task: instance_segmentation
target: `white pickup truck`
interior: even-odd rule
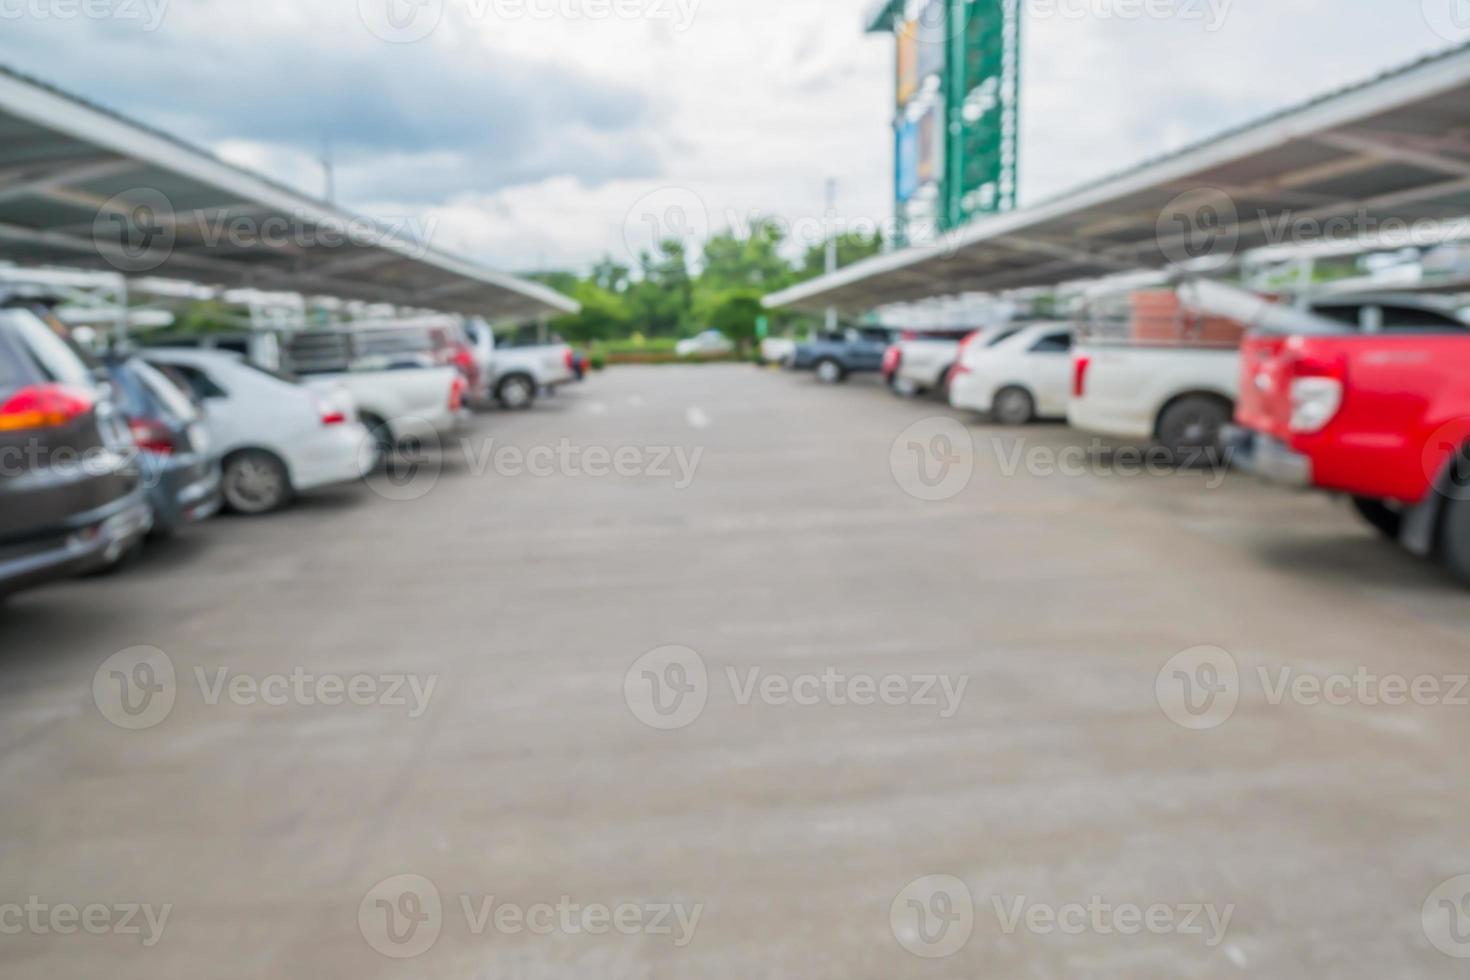
[[[307,331],[286,338],[283,345],[285,368],[322,393],[342,388],[351,396],[362,424],[374,435],[377,465],[381,466],[395,449],[406,444],[444,445],[466,418],[465,397],[468,388],[463,375],[455,366],[446,365],[441,340],[428,331],[413,327],[392,327],[367,330]]]
[[[1067,413],[1069,424],[1079,430],[1133,440],[1153,441],[1182,457],[1218,446],[1222,431],[1232,418],[1239,385],[1240,357],[1238,349],[1144,347],[1089,343],[1078,346],[1073,352],[1073,390]]]
[[[890,350],[897,352],[889,356],[894,370],[885,372],[886,379],[896,393],[907,396],[934,391],[946,393],[950,373],[958,361],[961,344],[970,331],[905,331]]]
[[[468,320],[465,327],[474,357],[480,368],[483,390],[475,394],[494,398],[504,409],[519,410],[530,408],[539,392],[552,390],[559,386],[576,380],[572,348],[564,343],[557,343],[522,346],[497,345],[493,329],[484,321]]]
[[[375,444],[374,468],[381,467],[396,448],[410,444],[421,446],[444,446],[459,428],[466,414],[464,403],[465,384],[459,372],[453,367],[415,367],[395,370],[364,370],[306,375],[302,379],[308,386],[325,394],[345,389],[355,403],[360,421],[373,436]]]

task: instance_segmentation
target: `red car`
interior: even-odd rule
[[[1418,555],[1439,555],[1458,578],[1470,585],[1470,365],[1470,326],[1451,305],[1418,296],[1355,296],[1338,307],[1320,299],[1311,306],[1317,323],[1310,331],[1283,333],[1253,332],[1243,344],[1241,386],[1231,443],[1237,463],[1269,480],[1348,494],[1365,520]]]

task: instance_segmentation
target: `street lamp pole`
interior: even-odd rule
[[[837,188],[837,178],[829,178],[826,182],[826,232],[827,236],[826,245],[825,270],[829,276],[837,270],[838,258],[838,240],[834,232]],[[837,330],[837,309],[830,305],[826,311],[826,329],[830,334]]]

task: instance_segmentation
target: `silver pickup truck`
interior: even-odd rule
[[[493,397],[504,409],[517,410],[530,408],[538,393],[576,380],[572,348],[564,343],[537,344],[526,346],[498,345],[493,329],[483,321],[469,320],[465,327],[474,357],[480,368],[484,396]]]

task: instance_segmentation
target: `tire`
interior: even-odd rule
[[[1385,537],[1395,541],[1399,538],[1404,518],[1402,511],[1394,508],[1377,499],[1361,497],[1352,497],[1351,503],[1354,510],[1363,520]]]
[[[233,512],[249,516],[258,516],[277,510],[288,502],[294,494],[285,465],[275,456],[267,452],[256,450],[247,450],[235,454],[226,460],[223,467],[222,490],[225,504]]]
[[[396,447],[391,429],[383,419],[371,414],[363,414],[359,419],[372,437],[373,455],[368,472],[379,473],[386,467]]]
[[[1470,587],[1470,499],[1447,499],[1444,504],[1445,510],[1439,530],[1438,551],[1444,563],[1454,577],[1463,585]]]
[[[502,379],[497,385],[495,395],[501,407],[507,410],[516,411],[529,409],[534,402],[536,391],[533,379],[526,375],[516,374]]]
[[[815,365],[814,369],[817,380],[824,384],[836,384],[845,380],[846,372],[842,365],[832,358],[821,358]]]
[[[1016,426],[1028,424],[1035,418],[1035,401],[1031,394],[1023,388],[1015,386],[1008,386],[997,392],[993,398],[991,414],[993,420],[1001,425]]]
[[[949,401],[949,395],[951,386],[955,373],[957,365],[950,365],[943,370],[940,375],[938,381],[936,394],[945,401]]]
[[[1224,428],[1231,420],[1232,410],[1225,401],[1208,396],[1194,395],[1183,397],[1170,404],[1160,415],[1156,430],[1157,441],[1180,463],[1194,462],[1210,456],[1220,458],[1222,454],[1222,437]]]

